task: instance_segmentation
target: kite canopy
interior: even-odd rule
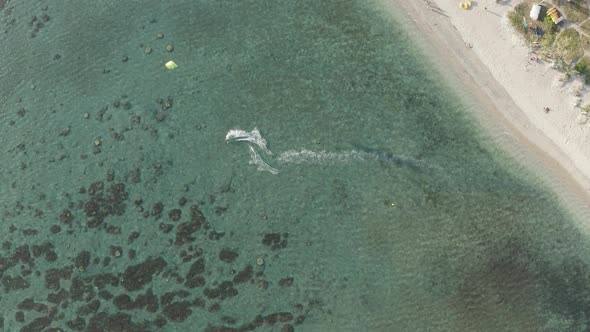
[[[176,69],[178,66],[174,61],[170,61],[165,64],[165,67],[170,70]]]

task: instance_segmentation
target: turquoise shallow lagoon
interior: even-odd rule
[[[1,13],[0,132],[4,158],[0,172],[0,331],[586,331],[590,326],[590,243],[545,183],[491,143],[469,115],[471,105],[463,104],[398,24],[364,1],[253,1],[97,1],[88,3],[8,0]],[[255,143],[225,139],[233,128]],[[171,59],[180,67],[171,71],[163,66]]]

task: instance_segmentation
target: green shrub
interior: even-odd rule
[[[546,15],[543,21],[546,27],[546,31],[547,29],[549,33],[554,33],[558,31],[558,27],[553,21],[550,16]]]
[[[531,7],[527,2],[522,2],[514,7],[513,11],[510,11],[507,16],[511,24],[515,29],[517,31],[528,41],[534,40],[535,34],[530,30],[525,28],[523,24],[523,17],[527,17],[528,19]]]
[[[527,33],[527,29],[524,26],[522,20],[522,15],[517,12],[515,7],[515,10],[508,13],[508,18],[511,24],[515,29],[517,31],[524,35]]]
[[[558,34],[554,33],[547,33],[538,41],[539,45],[543,48],[543,51],[549,52],[552,50],[552,46]]]
[[[570,63],[584,55],[584,52],[581,45],[579,32],[573,28],[568,28],[561,32],[555,42],[554,47],[555,51],[559,53],[563,58],[566,62]]]
[[[590,84],[590,57],[588,56],[584,56],[583,58],[578,61],[574,67],[575,70],[582,75],[584,75],[585,81],[586,84]]]
[[[585,52],[586,51],[590,51],[590,38],[583,34],[581,34],[580,39],[581,45]]]

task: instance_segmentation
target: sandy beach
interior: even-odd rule
[[[544,173],[550,172],[549,183],[567,202],[576,204],[580,207],[590,207],[590,121],[582,123],[584,118],[580,109],[573,107],[577,98],[582,98],[582,105],[588,103],[588,89],[580,80],[560,81],[563,75],[546,63],[531,60],[530,50],[509,25],[505,14],[518,2],[505,1],[503,5],[491,0],[476,1],[470,10],[460,9],[456,1],[412,1],[382,0],[385,8],[393,15],[405,21],[421,43],[425,51],[433,54],[432,59],[451,82],[458,85],[469,99],[477,102],[478,107],[473,108],[484,127],[492,129],[492,136],[516,158]],[[580,97],[575,97],[575,89],[583,91]],[[548,113],[544,112],[544,106],[552,110]]]

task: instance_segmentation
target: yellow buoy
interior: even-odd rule
[[[173,70],[177,68],[179,66],[173,61],[168,61],[165,65],[166,68],[170,70]]]

